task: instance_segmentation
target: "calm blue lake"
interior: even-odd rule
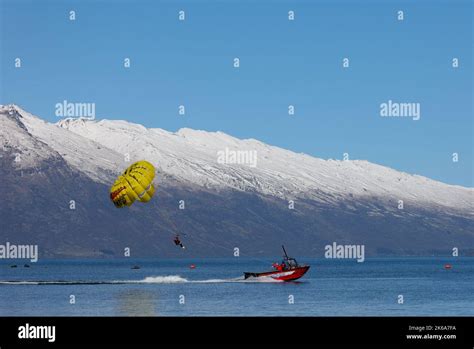
[[[401,258],[367,259],[362,264],[352,260],[302,259],[298,262],[311,264],[310,272],[298,282],[245,282],[241,276],[244,271],[269,271],[272,262],[280,259],[264,259],[228,258],[224,259],[158,259],[42,260],[26,268],[16,260],[17,268],[11,268],[12,261],[2,260],[0,266],[0,315],[7,316],[56,316],[223,316],[354,316],[451,315],[474,316],[474,258]],[[446,263],[452,264],[452,270],[444,269]],[[131,270],[132,265],[140,265],[140,270]],[[399,304],[399,295],[403,295],[403,304]],[[72,294],[76,304],[70,304]],[[188,268],[195,263],[196,269]]]

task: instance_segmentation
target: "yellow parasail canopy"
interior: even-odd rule
[[[146,161],[142,160],[133,164],[126,169],[123,174],[119,176],[110,189],[110,197],[116,207],[120,208],[126,206],[130,206],[137,200],[144,202],[149,202],[155,192],[155,189],[152,183],[155,176],[155,169],[153,165]]]

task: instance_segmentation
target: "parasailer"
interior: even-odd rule
[[[181,241],[179,237],[179,234],[177,234],[174,239],[173,242],[174,240],[175,245],[181,247],[183,249],[185,249],[185,247]]]
[[[142,160],[134,163],[125,170],[123,174],[118,177],[110,189],[110,197],[116,207],[120,208],[126,206],[130,206],[137,200],[143,202],[149,202],[155,193],[155,189],[152,183],[155,176],[155,169],[153,165],[146,161]]]

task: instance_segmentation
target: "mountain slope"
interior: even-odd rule
[[[39,241],[44,256],[72,256],[123,255],[124,247],[132,247],[132,256],[156,255],[169,256],[183,255],[182,251],[174,249],[170,241],[176,231],[186,233],[186,256],[232,255],[234,247],[239,247],[244,255],[273,254],[284,241],[299,254],[322,256],[324,245],[331,242],[365,244],[367,254],[416,254],[449,253],[454,246],[474,250],[473,215],[473,189],[448,185],[419,176],[414,176],[364,161],[344,161],[324,160],[274,147],[255,140],[240,140],[220,132],[209,132],[186,129],[173,133],[158,129],[150,129],[123,121],[67,119],[54,124],[47,123],[16,106],[0,106],[0,141],[3,146],[1,172],[6,199],[0,202],[0,215],[4,223],[0,238]],[[157,166],[158,191],[150,204],[138,203],[125,210],[115,209],[108,198],[108,190],[115,177],[132,162],[145,158]],[[217,161],[217,153],[226,149],[256,151],[257,167],[242,164],[222,164]],[[70,200],[76,200],[76,210],[69,210]],[[180,210],[177,203],[184,199],[186,209]],[[289,209],[288,200],[295,200],[295,209]],[[398,200],[404,200],[404,210],[398,209]]]
[[[230,188],[255,192],[287,199],[301,197],[323,202],[335,202],[352,197],[370,198],[374,197],[411,202],[418,204],[437,206],[446,209],[453,208],[473,213],[472,190],[431,180],[425,177],[407,174],[364,161],[348,161],[324,160],[274,147],[255,140],[241,140],[219,132],[210,132],[181,129],[176,134],[159,129],[147,129],[142,126],[122,121],[91,121],[69,119],[60,121],[57,125],[124,154],[129,154],[133,157],[145,156],[160,167],[168,175],[199,186],[215,188]],[[218,164],[217,153],[226,149],[255,151],[258,156],[257,166],[253,167],[237,164]]]

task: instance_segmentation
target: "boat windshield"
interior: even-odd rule
[[[298,267],[298,265],[297,261],[293,258],[288,258],[282,262],[285,266],[286,269],[290,269]]]

